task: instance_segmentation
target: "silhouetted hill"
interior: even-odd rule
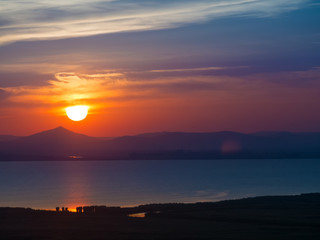
[[[1,142],[0,147],[0,154],[1,160],[16,159],[20,160],[33,159],[70,159],[69,155],[79,157],[86,159],[205,159],[228,158],[278,158],[282,157],[295,158],[320,157],[320,133],[263,132],[250,134],[224,131],[225,132],[201,133],[167,132],[149,133],[132,136],[127,136],[112,138],[98,138],[72,132],[62,127],[59,127],[54,129],[42,132],[29,136],[9,139]]]
[[[0,142],[4,142],[14,140],[20,138],[18,136],[8,135],[0,135]]]
[[[96,144],[99,142],[104,141],[99,138],[90,137],[82,134],[75,133],[66,129],[62,127],[59,127],[54,129],[42,132],[28,136],[19,138],[2,144],[1,148],[1,152],[7,155],[24,156],[28,155],[33,156],[61,156],[78,155],[79,153],[83,153],[83,149]]]
[[[236,150],[241,147],[244,148],[248,148],[250,143],[254,143],[257,137],[244,134],[233,132],[200,133],[167,132],[162,133],[154,133],[144,134],[133,136],[128,136],[120,137],[108,142],[108,147],[115,149],[120,148],[131,151],[155,151],[162,150],[160,151],[185,150],[199,151],[208,150],[220,150],[224,143],[225,150],[231,151]]]
[[[280,155],[284,157],[297,157],[320,156],[320,133],[284,133],[282,132],[246,134],[234,132],[228,132],[201,133],[164,132],[160,133],[152,133],[133,136],[127,136],[116,138],[111,141],[106,142],[105,147],[108,151],[117,151],[132,152],[131,158],[159,159],[182,158],[186,159],[191,158],[230,158],[246,157],[268,158],[279,157]]]

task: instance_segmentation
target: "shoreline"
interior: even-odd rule
[[[138,240],[156,239],[160,240],[175,239],[195,239],[199,240],[218,239],[234,239],[238,240],[259,239],[265,240],[270,239],[284,239],[299,240],[303,238],[310,239],[320,239],[320,193],[312,193],[290,196],[267,196],[215,202],[184,204],[155,204],[143,205],[132,208],[100,208],[104,211],[81,213],[68,212],[64,213],[51,211],[10,208],[0,208],[0,238],[5,239],[17,240],[24,239],[40,240],[47,239],[55,240],[62,239],[103,239]],[[135,213],[145,213],[145,217],[140,218],[128,216]]]

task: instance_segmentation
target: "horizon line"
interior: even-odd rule
[[[0,136],[4,136],[23,137],[27,137],[42,133],[60,129],[63,129],[73,133],[95,138],[114,138],[130,136],[135,136],[151,134],[170,133],[178,133],[195,134],[216,133],[234,133],[251,135],[252,134],[273,133],[293,133],[297,134],[302,133],[320,133],[320,131],[299,131],[277,130],[265,130],[259,131],[247,132],[228,130],[206,131],[166,131],[168,130],[149,132],[144,132],[133,134],[128,134],[113,136],[96,136],[88,135],[84,133],[74,131],[60,125],[56,127],[39,131],[26,135],[1,134],[0,132]]]

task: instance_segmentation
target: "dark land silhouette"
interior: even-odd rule
[[[320,158],[320,133],[304,132],[299,133],[283,132],[264,132],[248,134],[233,132],[195,133],[173,132],[165,132],[141,134],[140,135],[109,138],[90,137],[85,135],[72,132],[62,127],[59,127],[54,129],[23,137],[7,136],[0,136],[0,161],[21,160],[72,160],[76,159],[93,160],[134,159],[212,159],[235,158]]]
[[[291,196],[277,196],[259,197],[228,201],[186,204],[173,203],[169,204],[151,204],[125,208],[100,206],[79,206],[79,212],[59,211],[60,212],[19,208],[0,208],[0,239],[32,239],[36,240],[41,239],[132,239],[233,239],[245,240],[252,239],[300,239],[320,239],[320,193],[314,193]],[[135,213],[145,213],[145,218],[136,218],[128,216]]]

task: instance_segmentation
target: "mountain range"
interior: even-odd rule
[[[298,133],[286,132],[263,132],[248,134],[227,131],[219,132],[200,133],[168,132],[147,133],[138,135],[110,138],[92,137],[70,131],[62,127],[57,128],[27,136],[21,137],[6,135],[0,135],[0,161],[21,160],[68,160],[83,159],[90,160],[135,159],[210,159],[233,158],[316,158],[320,157],[320,132],[302,132]]]

